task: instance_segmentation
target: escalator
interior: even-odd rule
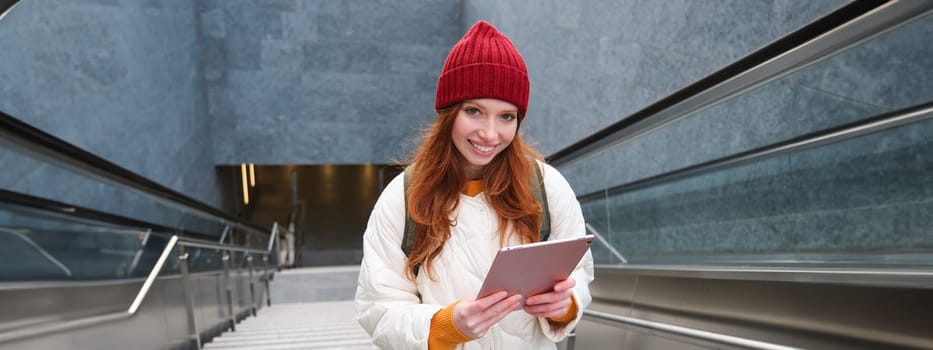
[[[833,15],[839,23],[774,55],[762,53],[802,36],[797,32],[731,66],[675,95],[548,158],[565,175],[577,191],[590,232],[600,238],[592,249],[597,263],[596,280],[591,286],[594,301],[575,333],[575,349],[933,349],[933,315],[933,235],[930,230],[933,206],[933,86],[927,78],[933,67],[927,42],[933,25],[930,2],[887,2],[839,22],[843,9]]]
[[[42,163],[29,176],[44,182],[40,187],[23,187],[43,195],[0,189],[0,311],[0,349],[40,349],[63,348],[98,349],[135,348],[197,348],[225,330],[234,329],[237,323],[270,303],[269,282],[279,265],[284,230],[277,224],[270,231],[246,224],[220,211],[142,177],[0,112],[0,157],[19,168],[30,162]],[[72,194],[48,191],[62,183],[97,191],[98,198],[82,202],[96,207],[78,205],[50,198],[67,198]]]

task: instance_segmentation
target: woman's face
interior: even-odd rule
[[[511,103],[496,99],[469,99],[462,103],[456,116],[452,130],[452,137],[455,147],[466,160],[466,166],[465,173],[468,179],[477,179],[481,176],[483,167],[486,165],[511,143],[516,134],[518,126],[518,108]]]

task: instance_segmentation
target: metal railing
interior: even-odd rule
[[[760,341],[690,328],[651,321],[590,310],[583,310],[583,317],[616,326],[633,326],[650,331],[659,333],[665,335],[676,335],[706,342],[724,345],[741,347],[746,349],[765,350],[795,350],[800,348],[792,347]]]
[[[587,231],[594,235],[601,244],[615,257],[623,264],[627,264],[628,262],[620,252],[614,247],[612,243],[608,241],[605,237],[589,224],[585,224]]]
[[[227,320],[230,324],[231,329],[235,329],[236,317],[233,304],[232,286],[230,282],[230,273],[232,269],[229,263],[230,253],[244,253],[249,264],[250,309],[254,316],[264,299],[267,306],[271,305],[269,290],[270,273],[269,268],[269,257],[272,251],[237,247],[223,245],[212,242],[192,239],[173,235],[169,239],[152,269],[143,283],[130,306],[124,311],[41,325],[14,331],[0,333],[0,343],[41,335],[69,330],[126,319],[135,316],[172,253],[177,249],[180,268],[182,273],[182,282],[187,314],[191,327],[189,335],[195,340],[198,350],[202,346],[200,335],[200,328],[194,313],[195,307],[194,295],[190,280],[191,274],[188,268],[188,253],[186,248],[216,249],[224,252],[223,259],[225,296],[227,309]],[[260,279],[263,284],[262,294],[257,298],[255,291],[255,285],[253,256],[248,254],[261,255],[263,267]]]
[[[0,227],[0,233],[10,234],[26,244],[54,266],[64,273],[65,276],[72,276],[72,271],[58,259],[30,238],[17,230],[10,228]]]
[[[294,224],[289,224],[287,227],[280,224],[278,222],[274,222],[270,239],[267,249],[271,252],[275,252],[277,254],[276,259],[277,267],[282,268],[293,266],[296,253],[294,241]]]

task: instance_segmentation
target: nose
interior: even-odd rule
[[[497,137],[498,133],[497,134],[495,119],[493,118],[484,118],[477,133],[484,142],[490,142],[494,141]]]

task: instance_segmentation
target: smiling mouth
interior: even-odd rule
[[[492,151],[495,147],[496,146],[480,146],[473,142],[468,140],[472,147],[476,150],[482,153],[488,153]]]

